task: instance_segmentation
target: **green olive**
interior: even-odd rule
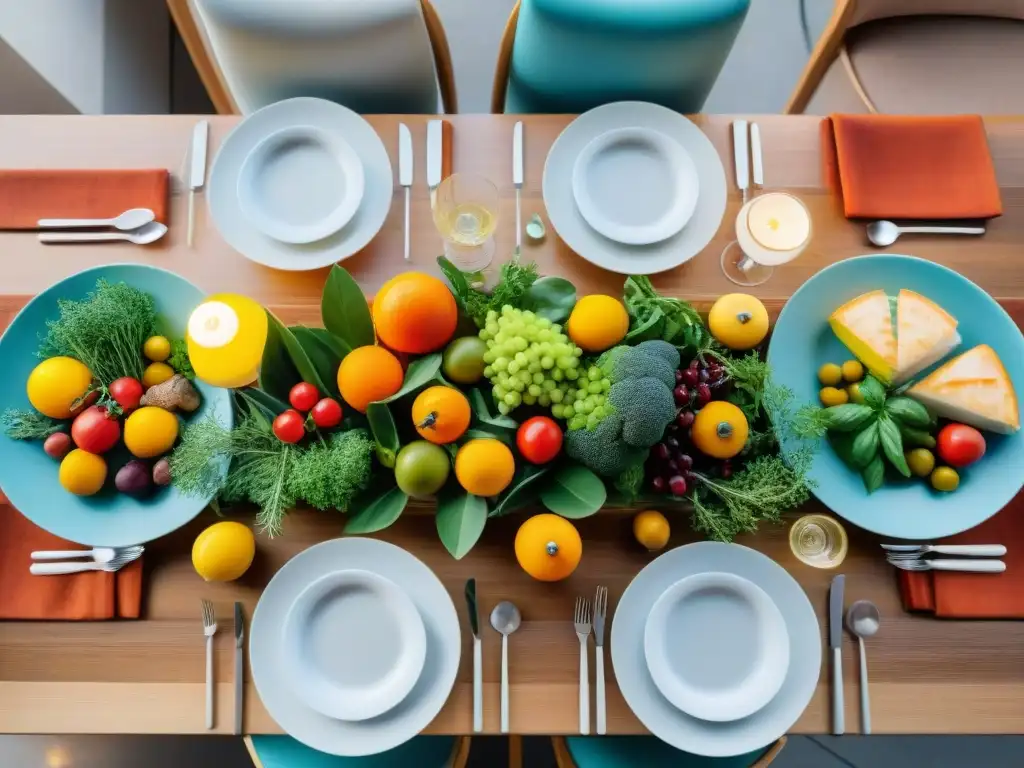
[[[949,467],[937,467],[931,474],[930,479],[932,487],[937,491],[948,492],[955,491],[959,485],[960,479],[958,473],[953,469]]]
[[[935,457],[929,449],[925,448],[915,448],[905,453],[905,458],[912,474],[918,477],[926,477],[931,474],[935,466]]]
[[[850,402],[861,405],[865,404],[865,399],[863,394],[861,391],[860,383],[854,382],[856,383],[849,384],[846,388]]]
[[[826,387],[837,387],[842,381],[842,370],[840,366],[834,363],[826,363],[819,368],[818,373],[818,378],[821,384]]]

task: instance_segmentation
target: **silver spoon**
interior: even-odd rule
[[[878,632],[880,624],[880,615],[877,606],[872,602],[865,600],[853,602],[846,615],[846,623],[849,631],[858,638],[860,662],[860,696],[862,733],[871,734],[870,709],[866,657],[864,640],[873,636]]]
[[[36,224],[43,229],[78,228],[112,228],[122,231],[129,231],[137,229],[155,220],[155,213],[149,208],[133,208],[125,211],[117,217],[105,219],[40,219]]]
[[[168,231],[166,225],[158,222],[151,222],[129,232],[107,232],[85,233],[75,232],[65,233],[45,232],[39,233],[39,241],[48,244],[126,241],[138,245],[148,245],[162,238]]]
[[[495,606],[490,617],[492,627],[502,635],[501,684],[500,733],[509,733],[509,687],[508,664],[508,636],[515,632],[519,627],[521,622],[521,615],[517,607],[509,601],[504,601]]]
[[[141,545],[122,548],[98,548],[79,550],[55,551],[33,551],[30,558],[34,561],[57,561],[81,558],[89,558],[98,563],[106,563],[111,561],[119,555],[137,557],[143,553],[145,547]]]
[[[879,247],[886,247],[892,245],[903,234],[947,234],[970,235],[983,235],[986,231],[984,227],[923,226],[901,227],[891,221],[881,220],[867,224],[867,237],[872,244]]]
[[[35,562],[30,565],[30,574],[35,575],[56,575],[76,573],[91,571],[101,571],[114,572],[141,556],[143,549],[142,545],[117,550],[106,548],[98,549],[92,561]]]

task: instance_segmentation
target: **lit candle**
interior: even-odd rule
[[[803,203],[793,196],[785,193],[774,192],[764,194],[752,200],[743,207],[737,219],[737,237],[740,247],[749,259],[763,266],[775,266],[786,263],[800,254],[810,239],[811,225],[809,213]]]

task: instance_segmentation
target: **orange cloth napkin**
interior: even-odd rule
[[[7,503],[0,506],[0,620],[98,620],[118,618],[134,619],[140,617],[142,593],[142,563],[140,559],[126,566],[116,573],[98,572],[52,576],[34,576],[29,573],[30,553],[39,550],[76,550],[85,548],[57,537],[39,528]]]
[[[841,193],[846,218],[889,219],[985,219],[1001,215],[1002,203],[982,117],[975,115],[939,116],[834,115],[821,121],[826,180],[834,190]]]
[[[112,218],[131,208],[148,208],[154,211],[157,221],[167,224],[169,205],[169,172],[165,169],[147,170],[0,170],[0,230],[36,230],[39,218]]]
[[[949,544],[1004,544],[1008,553],[1002,558],[1008,569],[999,575],[950,572],[915,572],[899,571],[899,585],[905,610],[933,612],[937,617],[963,619],[1024,619],[1024,496],[1019,496],[995,516],[979,526],[941,542]]]

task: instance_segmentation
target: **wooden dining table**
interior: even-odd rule
[[[208,512],[175,533],[146,545],[143,619],[132,622],[0,622],[0,733],[204,733],[204,647],[199,599],[213,600],[219,620],[215,657],[216,699],[215,733],[231,733],[233,718],[233,602],[242,601],[250,618],[265,585],[287,560],[316,542],[339,536],[344,525],[341,513],[293,511],[276,539],[258,535],[256,563],[241,581],[206,584],[193,570],[189,555],[195,535],[216,518]],[[231,291],[251,295],[288,323],[320,324],[320,295],[327,271],[280,272],[253,263],[224,243],[200,199],[193,248],[186,246],[186,198],[181,180],[195,117],[183,116],[0,116],[0,168],[168,168],[175,182],[169,234],[156,246],[107,245],[43,246],[32,233],[0,232],[0,328],[32,295],[87,266],[133,261],[171,269],[208,292]],[[479,544],[462,560],[454,561],[439,542],[430,508],[412,510],[379,537],[406,548],[429,565],[449,590],[464,626],[461,666],[449,700],[426,732],[464,735],[472,732],[472,657],[463,597],[464,581],[475,576],[482,617],[500,600],[513,600],[522,610],[523,624],[510,641],[511,731],[520,734],[570,734],[578,731],[578,644],[572,624],[573,599],[607,585],[610,614],[633,577],[655,557],[632,541],[629,510],[608,509],[578,524],[585,546],[580,568],[566,581],[554,584],[534,581],[517,566],[512,541],[523,516],[492,519]],[[882,558],[878,537],[849,525],[850,550],[844,564],[847,600],[870,599],[881,609],[881,630],[868,647],[875,733],[1024,733],[1024,621],[944,621],[903,612],[894,571]],[[523,258],[537,261],[542,272],[570,277],[581,293],[621,294],[623,276],[601,270],[567,249],[545,216],[541,180],[548,149],[572,116],[454,115],[453,169],[488,176],[501,189],[496,264],[512,256],[516,197],[511,178],[512,130],[517,118],[525,122],[524,224],[536,212],[548,223],[546,240],[524,245]],[[775,315],[788,296],[816,272],[839,260],[870,252],[862,224],[845,220],[823,179],[818,118],[808,116],[746,116],[761,124],[766,188],[792,190],[809,206],[814,239],[800,258],[777,269],[769,281],[754,289]],[[955,269],[995,296],[1019,323],[1024,319],[1024,118],[986,120],[1005,211],[981,238],[919,237],[902,239],[891,251],[921,256]],[[442,243],[432,221],[425,175],[426,116],[368,116],[390,153],[395,179],[393,204],[382,230],[366,249],[343,262],[369,295],[394,274],[412,268],[436,274]],[[719,150],[729,181],[728,208],[714,239],[692,261],[651,278],[658,290],[705,307],[718,296],[737,289],[721,273],[719,255],[731,240],[741,199],[733,181],[729,116],[700,115],[693,118]],[[823,646],[827,636],[827,590],[834,572],[803,566],[789,551],[786,525],[768,525],[738,541],[776,559],[801,584],[818,615]],[[398,122],[411,126],[416,156],[411,218],[412,264],[403,263],[403,189],[397,185]],[[484,731],[498,733],[500,637],[483,627]],[[817,691],[791,731],[826,734],[830,728],[828,654],[824,654]],[[645,732],[620,693],[608,664],[608,732],[616,735]],[[847,635],[843,646],[847,732],[859,731],[856,645]],[[244,719],[246,733],[280,732],[247,676]],[[673,547],[695,540],[685,510],[669,510]],[[212,117],[211,155],[239,118]],[[229,514],[251,522],[251,512],[236,509]],[[795,513],[822,509],[814,501]],[[1012,504],[1024,516],[1024,498]]]

